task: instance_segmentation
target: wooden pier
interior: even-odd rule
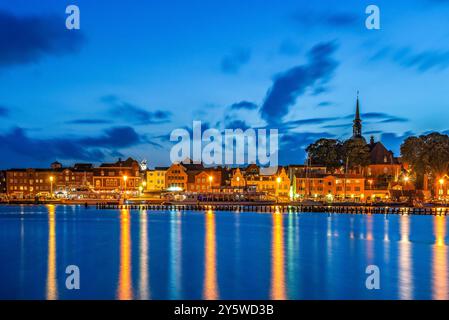
[[[218,211],[249,212],[273,213],[277,212],[286,213],[309,213],[314,212],[321,213],[344,214],[378,214],[417,215],[448,215],[449,211],[449,207],[426,207],[422,208],[414,207],[392,207],[384,206],[380,207],[364,206],[313,206],[291,205],[250,205],[228,204],[208,204],[186,205],[141,204],[102,204],[96,204],[96,209],[115,210],[137,210],[160,211],[209,211],[207,210]]]

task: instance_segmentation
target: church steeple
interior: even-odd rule
[[[355,117],[353,121],[353,137],[351,138],[362,138],[363,140],[362,131],[362,125],[361,123],[362,121],[360,117],[359,95],[359,91],[357,91],[357,95],[356,108]]]

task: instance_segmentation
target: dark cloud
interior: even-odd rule
[[[284,134],[280,137],[279,154],[279,159],[280,163],[291,164],[300,164],[304,163],[306,156],[305,148],[312,143],[321,138],[333,138],[334,136],[327,132],[288,132],[290,133]]]
[[[323,101],[319,103],[318,102],[318,107],[325,107],[334,105],[331,103],[333,102],[328,101]]]
[[[117,97],[113,95],[102,97],[101,101],[109,105],[110,107],[109,114],[115,118],[123,119],[137,125],[154,124],[158,124],[169,123],[171,120],[172,112],[161,110],[149,111],[145,109],[130,103],[121,100]]]
[[[369,131],[364,132],[365,134],[370,135],[379,134],[383,132],[380,130],[371,130]]]
[[[283,127],[286,128],[293,128],[304,125],[317,125],[329,122],[335,121],[340,119],[340,117],[324,117],[320,118],[312,118],[296,120],[290,121],[283,123]]]
[[[9,109],[7,107],[0,105],[0,117],[5,117],[9,116]]]
[[[418,52],[413,50],[410,48],[404,48],[384,47],[378,51],[372,56],[372,60],[378,61],[379,60],[389,60],[404,68],[413,69],[421,73],[429,71],[441,71],[447,69],[449,66],[449,50],[423,50]]]
[[[26,131],[20,128],[15,128],[4,134],[0,134],[0,143],[2,146],[2,152],[9,154],[14,154],[27,159],[32,160],[34,159],[39,160],[50,161],[57,158],[60,159],[73,159],[87,161],[95,161],[102,160],[104,156],[103,152],[96,148],[92,149],[86,148],[75,139],[60,138],[40,139],[29,137],[26,133]],[[2,162],[8,160],[3,158]]]
[[[99,146],[109,148],[121,148],[133,146],[142,143],[142,141],[140,137],[134,129],[130,127],[113,127],[105,130],[104,134],[98,137],[91,137],[83,138],[79,140],[81,144],[90,147],[97,147]]]
[[[309,28],[314,27],[323,27],[331,29],[340,28],[351,28],[356,26],[361,23],[361,15],[358,15],[347,12],[333,12],[329,11],[329,13],[321,12],[317,12],[302,10],[296,12],[292,15],[292,19],[301,26]]]
[[[261,116],[268,124],[280,123],[282,119],[289,111],[291,106],[295,104],[298,97],[304,94],[308,88],[313,88],[316,86],[320,87],[330,79],[334,72],[338,64],[335,60],[331,57],[336,50],[337,46],[334,42],[319,43],[311,49],[308,54],[308,63],[298,66],[292,68],[283,73],[279,74],[274,78],[272,87],[268,91],[263,104],[260,109]]]
[[[235,50],[231,53],[227,55],[222,59],[221,64],[221,68],[222,72],[230,74],[235,74],[239,71],[241,67],[249,62],[251,58],[251,53],[249,49],[241,48]]]
[[[323,128],[329,129],[336,128],[352,128],[353,123],[344,123],[343,124],[339,124],[327,125],[321,127]]]
[[[400,122],[401,123],[410,121],[408,119],[400,117],[396,117],[392,116],[392,117],[376,122],[379,123],[396,123]]]
[[[74,120],[68,121],[65,123],[70,124],[77,124],[84,125],[101,124],[109,124],[113,121],[109,120],[103,119],[76,119]]]
[[[49,55],[58,56],[69,54],[79,51],[86,39],[79,30],[70,30],[66,29],[63,17],[51,16],[32,16],[20,17],[7,12],[0,10],[0,67],[32,63],[36,63],[44,57]]]
[[[238,119],[233,119],[235,120],[230,120],[226,122],[225,123],[225,129],[240,129],[244,131],[247,129],[251,128],[244,120]]]
[[[254,110],[258,108],[258,105],[254,103],[246,101],[242,101],[237,103],[232,104],[229,108],[232,110],[239,110],[243,109],[250,110]]]
[[[113,127],[106,130],[102,134],[97,137],[61,137],[40,139],[29,136],[24,129],[17,127],[9,131],[0,135],[0,145],[2,145],[2,158],[0,162],[3,166],[10,164],[9,159],[16,161],[23,161],[24,165],[28,166],[34,163],[46,163],[55,159],[73,160],[90,161],[95,162],[104,160],[106,154],[121,148],[134,146],[146,142],[131,127]]]
[[[379,120],[375,122],[378,123],[387,123],[402,122],[406,122],[410,121],[406,118],[402,117],[400,117],[386,113],[378,112],[369,112],[367,113],[362,113],[361,116],[362,120]],[[346,116],[345,115],[344,119],[353,119],[355,115],[351,114]]]

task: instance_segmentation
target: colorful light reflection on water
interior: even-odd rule
[[[0,298],[7,299],[449,299],[447,234],[448,218],[441,216],[332,215],[321,213],[299,214],[295,213],[215,212],[112,210],[99,210],[77,206],[0,206]],[[65,286],[65,268],[70,264],[78,265],[81,275],[81,290],[67,290]],[[381,290],[367,290],[365,268],[372,263],[380,268]]]

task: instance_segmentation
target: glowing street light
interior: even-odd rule
[[[125,175],[123,176],[124,184],[124,198],[126,201],[126,195],[127,183],[127,179],[128,179],[127,175]]]
[[[277,177],[276,180],[277,184],[276,193],[276,199],[278,203],[279,201],[279,190],[280,184],[282,180],[281,177]]]
[[[53,198],[53,185],[54,177],[52,176],[50,176],[50,190],[51,198]]]
[[[444,184],[444,179],[442,178],[438,180],[440,181],[439,182],[441,186]]]
[[[409,176],[404,176],[403,180],[405,180],[403,181],[407,183],[409,180],[410,179]]]
[[[211,190],[212,188],[212,186],[213,176],[209,175],[211,176],[208,176],[209,184]]]

